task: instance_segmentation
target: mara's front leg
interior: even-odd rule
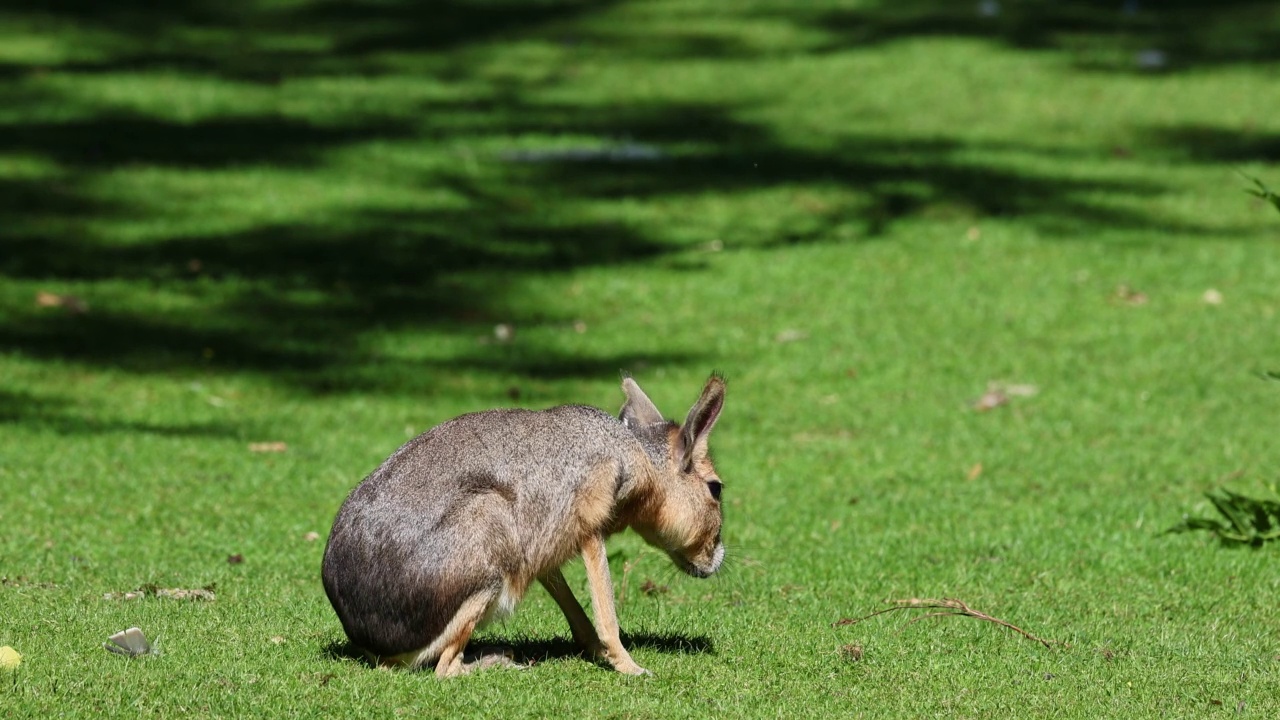
[[[605,658],[604,648],[597,636],[595,628],[567,584],[561,570],[557,568],[541,577],[540,582],[557,603],[569,624],[575,643],[592,658]]]
[[[638,665],[622,645],[606,551],[603,537],[594,534],[583,544],[582,552],[590,590],[595,621],[596,634],[603,649],[602,654],[618,672],[633,675],[646,675],[651,673]],[[575,621],[570,617],[570,625]]]

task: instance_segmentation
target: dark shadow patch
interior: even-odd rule
[[[675,633],[641,633],[633,634],[622,632],[621,637],[623,645],[629,648],[640,648],[668,654],[716,654],[714,641],[705,635],[686,635]]]
[[[46,429],[63,435],[91,435],[120,433],[143,434],[165,437],[239,438],[246,432],[244,427],[227,423],[180,423],[160,424],[116,419],[83,410],[77,411],[75,403],[62,398],[42,397],[19,391],[0,391],[0,424],[20,424],[33,429]]]
[[[1177,125],[1171,126],[1143,128],[1138,131],[1138,137],[1142,138],[1142,143],[1153,151],[1176,161],[1186,161],[1210,163],[1274,163],[1280,161],[1280,133],[1262,132],[1246,129],[1235,129],[1205,125]]]
[[[18,391],[0,390],[0,423],[11,423],[28,421],[58,414],[64,408],[68,407],[71,403],[65,399],[59,398],[40,397],[30,393]]]
[[[12,0],[5,9],[47,22],[51,19],[88,34],[89,46],[104,35],[110,39],[93,60],[74,60],[57,67],[76,72],[100,72],[174,70],[214,75],[236,80],[274,84],[292,77],[356,74],[380,74],[386,71],[385,54],[437,53],[442,56],[480,44],[527,36],[531,30],[568,22],[581,15],[606,9],[617,0],[541,0],[533,3],[516,0],[436,0],[430,3],[390,0],[375,3],[325,0],[282,5],[245,0],[160,3],[141,0],[102,3],[89,0]],[[258,33],[277,38],[290,35],[305,39],[292,47],[278,42],[255,43]],[[14,65],[6,65],[9,74],[19,72]]]
[[[526,666],[547,662],[575,658],[585,659],[584,653],[569,639],[562,637],[543,639],[523,637],[508,638],[497,635],[481,634],[468,642],[467,651],[471,652],[486,647],[503,648],[512,650],[515,661]],[[666,654],[715,654],[714,642],[706,636],[669,633],[652,634],[648,633],[629,634],[624,632],[621,636],[622,643],[629,650],[643,649]],[[355,661],[371,668],[376,666],[347,640],[337,640],[324,645],[321,656],[330,661]]]
[[[57,177],[47,179],[35,180],[0,178],[0,219],[8,223],[7,228],[0,228],[0,239],[10,234],[17,236],[43,219],[78,220],[112,214],[112,207],[108,204],[86,196],[77,188],[76,183]],[[12,258],[8,246],[9,241],[5,240],[5,252],[0,258],[0,269]]]
[[[616,0],[605,2],[581,0],[536,2],[491,0],[484,2],[460,0],[439,0],[428,5],[412,2],[386,2],[374,4],[329,0],[304,6],[282,18],[288,26],[309,28],[338,38],[333,51],[340,55],[360,56],[375,53],[430,50],[439,51],[527,35],[528,28],[566,21],[589,11],[596,12],[616,4]]]
[[[491,646],[511,649],[517,662],[524,664],[536,664],[551,661],[587,657],[572,640],[562,637],[543,639],[522,637],[506,638],[496,635],[483,634],[470,642],[468,648]],[[648,633],[624,633],[620,634],[622,643],[628,650],[642,649],[668,654],[715,654],[714,642],[704,635],[693,636],[671,633],[654,634]]]
[[[1121,2],[1117,0],[1075,0],[1071,2],[1006,2],[985,4],[939,0],[881,0],[856,9],[795,11],[780,16],[824,33],[829,37],[818,50],[838,51],[917,38],[982,38],[1019,50],[1065,51],[1082,68],[1125,73],[1187,70],[1200,67],[1280,62],[1280,7],[1269,0],[1227,0],[1211,3],[1194,0],[1169,0],[1162,2]],[[1138,53],[1156,49],[1165,55],[1161,62],[1143,62]]]
[[[476,213],[368,214],[348,218],[344,228],[310,225],[269,227],[238,234],[118,245],[50,234],[7,239],[0,275],[33,281],[132,281],[165,285],[177,291],[214,282],[223,289],[193,310],[118,309],[89,297],[91,311],[80,315],[26,309],[0,325],[0,347],[37,357],[57,357],[148,373],[181,369],[267,373],[287,381],[330,391],[374,387],[366,368],[395,363],[364,349],[360,337],[371,330],[434,328],[454,332],[475,328],[475,347],[446,360],[422,360],[404,378],[418,385],[433,382],[426,369],[470,368],[547,380],[618,370],[616,363],[647,358],[641,352],[614,359],[569,355],[529,344],[518,336],[524,328],[549,323],[572,324],[533,310],[512,312],[504,307],[511,282],[521,274],[634,261],[660,254],[664,247],[615,226],[539,227],[480,209]],[[493,327],[499,322],[513,324],[518,337],[508,345],[493,341]],[[649,362],[679,361],[678,355],[648,354]]]
[[[152,118],[121,115],[102,115],[90,119],[36,123],[6,123],[0,137],[0,153],[35,153],[69,167],[111,167],[125,165],[149,165],[204,168],[266,164],[278,166],[304,165],[316,162],[325,149],[371,140],[408,137],[407,125],[385,121],[345,126],[326,126],[280,116],[259,115],[208,119],[184,124]]]
[[[346,639],[330,641],[323,646],[321,652],[322,658],[332,661],[350,661],[357,662],[367,667],[372,668],[376,667],[358,648]]]
[[[535,186],[550,186],[569,196],[609,200],[624,198],[661,199],[702,194],[744,192],[773,188],[813,188],[842,191],[851,197],[847,204],[796,211],[797,220],[766,238],[738,238],[747,244],[781,246],[830,240],[838,226],[856,225],[863,240],[882,236],[896,221],[913,217],[1020,217],[1051,235],[1078,236],[1083,228],[1159,229],[1194,234],[1207,228],[1156,220],[1144,212],[1119,209],[1096,201],[1100,192],[1153,198],[1166,190],[1161,184],[1128,180],[1062,178],[1025,173],[992,163],[961,162],[953,158],[959,152],[981,149],[985,146],[950,138],[908,139],[876,134],[847,134],[821,150],[791,145],[767,127],[735,120],[732,107],[692,104],[580,110],[539,104],[518,105],[515,122],[522,132],[549,134],[566,131],[562,118],[572,115],[577,129],[604,136],[621,134],[660,147],[663,142],[692,142],[704,149],[679,153],[655,161],[622,163],[605,160],[523,163],[512,166],[507,174]],[[989,148],[994,154],[1037,149],[994,143]]]

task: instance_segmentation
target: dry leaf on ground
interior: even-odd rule
[[[856,662],[860,661],[863,657],[864,652],[862,646],[858,644],[847,644],[842,646],[840,652],[842,657],[849,661]]]
[[[972,406],[976,411],[983,412],[1008,404],[1012,397],[1028,397],[1036,395],[1040,390],[1036,385],[1021,383],[1010,383],[1002,381],[990,381],[987,386],[986,392],[974,402]]]
[[[211,601],[216,599],[215,594],[210,590],[202,588],[193,589],[173,588],[162,588],[156,590],[156,596],[162,598],[166,598],[178,600],[188,600]]]
[[[1149,299],[1145,293],[1135,290],[1126,284],[1120,284],[1116,289],[1113,298],[1117,301],[1126,304],[1136,306],[1143,305],[1147,303]]]
[[[48,308],[62,308],[71,314],[82,314],[87,312],[89,308],[86,302],[74,295],[62,295],[46,291],[37,291],[34,303],[39,307]]]
[[[987,390],[980,398],[973,403],[973,408],[980,412],[988,411],[1004,405],[1009,402],[1008,396],[1001,390],[992,388]]]
[[[201,588],[160,588],[152,585],[148,585],[136,590],[119,592],[108,592],[103,595],[104,600],[121,601],[131,601],[150,596],[167,599],[182,600],[215,601],[216,597],[212,585]]]
[[[656,583],[651,579],[646,579],[640,587],[640,591],[644,594],[650,596],[661,594],[663,594],[669,591],[669,587],[666,585],[660,585]]]

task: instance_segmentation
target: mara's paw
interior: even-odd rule
[[[619,673],[635,676],[650,676],[652,673],[639,665],[627,654],[620,658],[611,659],[611,666]]]
[[[620,666],[615,668],[618,672],[633,676],[652,676],[653,673],[633,662],[628,666]]]

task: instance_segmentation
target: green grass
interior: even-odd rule
[[[85,3],[11,2],[0,13],[0,579],[0,642],[24,654],[20,669],[0,675],[0,717],[93,716],[1126,717],[1277,716],[1280,661],[1275,548],[1224,549],[1209,534],[1160,535],[1185,515],[1212,512],[1202,494],[1220,483],[1254,496],[1278,476],[1276,370],[1280,219],[1264,200],[1243,195],[1239,173],[1280,184],[1280,117],[1273,100],[1280,18],[1272,2],[1148,3],[1130,17],[1114,2],[1005,2],[1001,17],[981,19],[971,3],[607,2],[386,2]],[[380,673],[342,655],[342,632],[318,582],[324,535],[349,488],[408,437],[460,412],[505,405],[620,404],[618,370],[632,370],[665,413],[682,416],[712,367],[730,378],[727,408],[712,443],[724,479],[729,567],[713,581],[685,579],[631,534],[610,541],[623,627],[647,680],[614,675],[566,652],[568,629],[551,600],[535,588],[514,618],[481,634],[546,657],[528,671],[483,673],[443,684],[427,673]],[[990,624],[956,617],[907,624],[903,613],[832,627],[903,597],[953,597],[1057,643],[1051,650]],[[100,649],[109,634],[134,624],[158,642],[161,655],[130,661]],[[105,600],[104,594],[148,586],[216,589],[217,601]],[[992,381],[1035,385],[1039,392],[983,413],[971,407]],[[1134,54],[1150,47],[1169,53],[1163,70],[1138,70]],[[79,298],[87,312],[38,305],[39,292]],[[248,451],[264,440],[288,443],[284,454]],[[516,329],[509,344],[493,339],[499,322]],[[568,576],[585,599],[580,566]]]

